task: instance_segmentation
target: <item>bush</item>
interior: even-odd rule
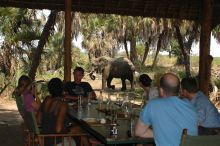
[[[176,73],[179,78],[181,79],[187,77],[185,71],[179,71]]]
[[[220,79],[216,79],[215,81],[214,79],[214,82],[218,89],[220,89]]]

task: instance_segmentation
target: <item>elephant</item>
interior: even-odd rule
[[[129,80],[131,85],[131,89],[134,89],[134,81],[135,67],[132,62],[128,59],[123,57],[117,58],[112,58],[104,56],[103,56],[93,60],[91,64],[92,68],[91,72],[89,74],[91,79],[95,80],[95,75],[94,77],[93,73],[99,71],[102,73],[102,88],[103,90],[106,86],[106,80],[107,82],[107,87],[110,88],[115,89],[115,85],[111,85],[111,82],[113,78],[121,78],[122,84],[122,86],[121,91],[126,90],[126,79],[128,79]]]

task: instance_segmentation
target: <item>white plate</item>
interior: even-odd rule
[[[69,106],[73,106],[75,104],[73,103],[68,103]]]
[[[91,100],[91,103],[94,104],[98,104],[100,102],[97,100]]]
[[[97,123],[99,121],[95,118],[84,118],[83,120],[87,122],[88,123]]]

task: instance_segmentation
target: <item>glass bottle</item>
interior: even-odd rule
[[[102,105],[103,99],[102,91],[100,91],[99,98],[99,109],[102,109]]]

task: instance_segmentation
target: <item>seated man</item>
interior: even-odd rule
[[[181,92],[182,96],[188,98],[190,101],[195,107],[198,113],[199,127],[199,135],[209,135],[216,134],[216,130],[213,128],[218,127],[220,127],[220,115],[217,109],[214,105],[209,99],[209,98],[200,91],[199,91],[196,79],[194,78],[183,78],[181,82],[181,86],[182,90]]]
[[[178,95],[180,86],[180,82],[177,76],[171,73],[167,73],[162,76],[160,80],[160,84],[159,93],[161,98],[152,99],[149,102],[140,113],[140,116],[136,124],[135,129],[135,135],[142,137],[154,137],[155,142],[157,146],[178,146],[180,143],[182,132],[184,128],[187,128],[189,135],[197,135],[197,116],[196,111],[192,104],[191,105],[189,101],[185,101],[179,98]]]
[[[91,97],[89,98],[93,100],[96,99],[96,95],[90,84],[87,82],[82,82],[82,78],[84,77],[84,69],[80,67],[76,67],[74,70],[73,74],[74,76],[74,81],[72,82],[68,82],[66,83],[64,88],[65,92],[71,96],[70,98],[74,100],[77,100],[78,98],[78,96],[83,96],[81,97],[87,98],[89,96]]]

